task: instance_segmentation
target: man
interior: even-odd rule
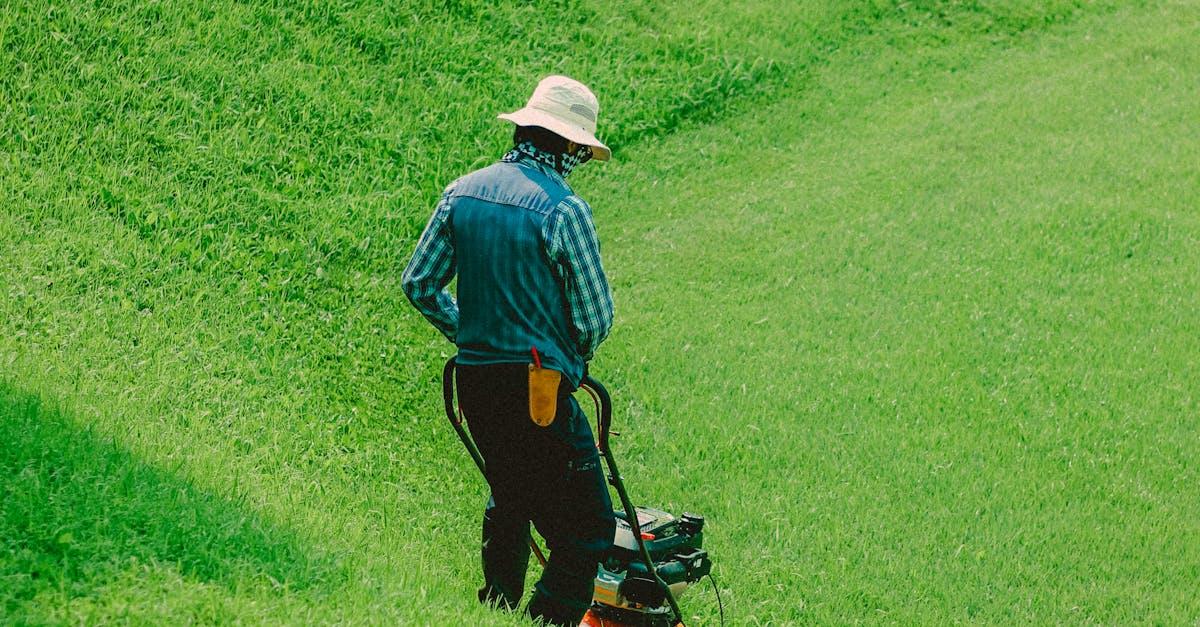
[[[457,347],[459,402],[484,460],[492,494],[484,513],[482,558],[484,582],[479,601],[511,609],[521,600],[529,556],[530,521],[551,549],[548,563],[525,611],[533,618],[554,625],[578,625],[591,602],[596,566],[613,541],[615,523],[611,501],[587,418],[571,396],[586,371],[586,365],[612,326],[612,302],[589,205],[573,193],[565,179],[575,167],[591,159],[608,160],[611,151],[595,137],[598,102],[590,89],[563,75],[543,78],[524,108],[498,117],[515,123],[514,146],[499,162],[458,179],[446,189],[403,275],[403,289],[416,308]],[[445,289],[456,272],[458,302]]]

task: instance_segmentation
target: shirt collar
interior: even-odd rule
[[[514,162],[536,168],[556,181],[569,189],[564,176],[556,168],[557,158],[554,154],[541,150],[527,140],[516,145],[501,159],[505,162]]]

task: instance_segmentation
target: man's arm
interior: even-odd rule
[[[402,277],[402,288],[416,309],[451,342],[455,342],[459,319],[459,311],[455,300],[445,288],[453,277],[456,270],[455,255],[448,222],[450,211],[449,199],[450,189],[444,194],[420,239]]]
[[[613,303],[610,288],[601,263],[598,239],[589,205],[577,196],[570,196],[558,206],[550,237],[551,258],[556,260],[563,284],[570,316],[570,323],[579,353],[586,362],[592,358],[596,349],[610,332],[613,318]]]

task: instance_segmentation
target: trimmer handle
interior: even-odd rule
[[[484,459],[463,425],[461,414],[455,407],[455,389],[454,376],[456,364],[456,357],[451,357],[447,362],[443,371],[443,393],[445,409],[445,413],[452,426],[480,471],[486,475]]]
[[[611,429],[612,413],[611,397],[604,385],[590,375],[585,375],[581,381],[580,386],[593,395],[597,402],[598,408],[597,422],[598,426],[598,450],[605,455],[609,449],[609,437]]]
[[[454,376],[456,364],[456,357],[450,357],[446,363],[443,370],[443,395],[446,415],[452,424],[460,425],[461,421],[455,409],[455,397]]]
[[[598,405],[598,450],[605,460],[610,471],[609,483],[615,488],[642,559],[653,586],[659,590],[668,602],[674,615],[675,622],[679,625],[683,625],[683,615],[669,587],[659,574],[645,543],[636,509],[629,497],[617,466],[615,458],[609,447],[609,437],[611,433],[612,411],[611,397],[605,387],[595,378],[585,374],[579,386],[592,395]]]
[[[454,409],[454,374],[455,358],[452,357],[446,361],[445,368],[442,369],[442,400],[445,401],[446,414],[446,418],[449,418],[451,423],[461,423]]]

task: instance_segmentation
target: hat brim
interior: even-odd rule
[[[503,113],[496,116],[500,119],[508,121],[520,126],[536,126],[545,128],[573,142],[591,147],[594,158],[601,161],[608,161],[611,157],[611,152],[609,148],[597,139],[595,135],[577,126],[571,124],[545,112],[535,109],[524,108],[510,113]]]

